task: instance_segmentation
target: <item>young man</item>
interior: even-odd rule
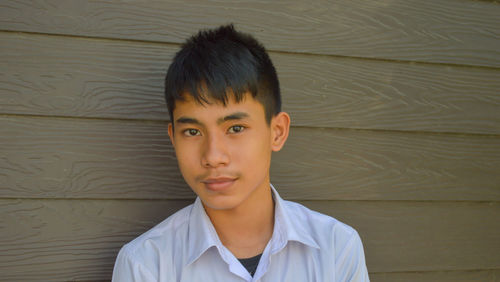
[[[271,184],[269,171],[272,151],[280,151],[288,136],[290,123],[289,115],[281,110],[280,90],[276,71],[263,46],[250,36],[236,31],[229,25],[201,32],[189,39],[175,56],[166,76],[165,93],[171,121],[168,127],[168,133],[175,150],[180,170],[186,182],[198,196],[194,203],[171,216],[121,249],[115,263],[113,281],[288,281],[369,281],[361,241],[355,230],[331,217],[312,211],[299,204],[283,200]]]

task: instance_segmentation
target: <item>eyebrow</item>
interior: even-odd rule
[[[231,114],[217,120],[217,124],[220,124],[227,121],[234,120],[240,120],[249,117],[249,116],[247,113],[243,112],[238,112]]]
[[[242,112],[237,112],[217,119],[217,124],[221,124],[227,121],[234,120],[240,120],[249,117],[248,113]],[[203,123],[198,120],[194,118],[188,117],[181,117],[176,120],[177,123],[188,124],[192,124],[203,125]]]
[[[200,123],[197,119],[193,118],[185,117],[181,117],[176,120],[177,123],[190,124],[197,124],[201,125],[201,121]]]

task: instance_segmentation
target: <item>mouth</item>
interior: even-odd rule
[[[224,177],[217,177],[215,178],[208,178],[204,179],[201,181],[205,186],[207,189],[215,192],[219,191],[223,191],[229,189],[237,179],[238,178]]]

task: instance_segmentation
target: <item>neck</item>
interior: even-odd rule
[[[242,204],[232,209],[226,210],[216,210],[204,207],[223,245],[227,248],[238,258],[248,258],[262,253],[272,235],[274,224],[274,205],[269,184],[263,189],[258,189],[251,194]]]

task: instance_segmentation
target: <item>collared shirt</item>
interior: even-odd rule
[[[180,210],[153,228],[122,247],[115,262],[112,281],[117,282],[140,281],[202,281],[206,282],[247,281],[273,282],[284,281],[315,281],[319,282],[336,281],[369,281],[361,239],[354,229],[331,217],[313,211],[299,204],[281,199],[276,190],[271,186],[275,203],[275,219],[272,237],[265,248],[253,278],[233,254],[222,244],[198,197],[194,203]]]

